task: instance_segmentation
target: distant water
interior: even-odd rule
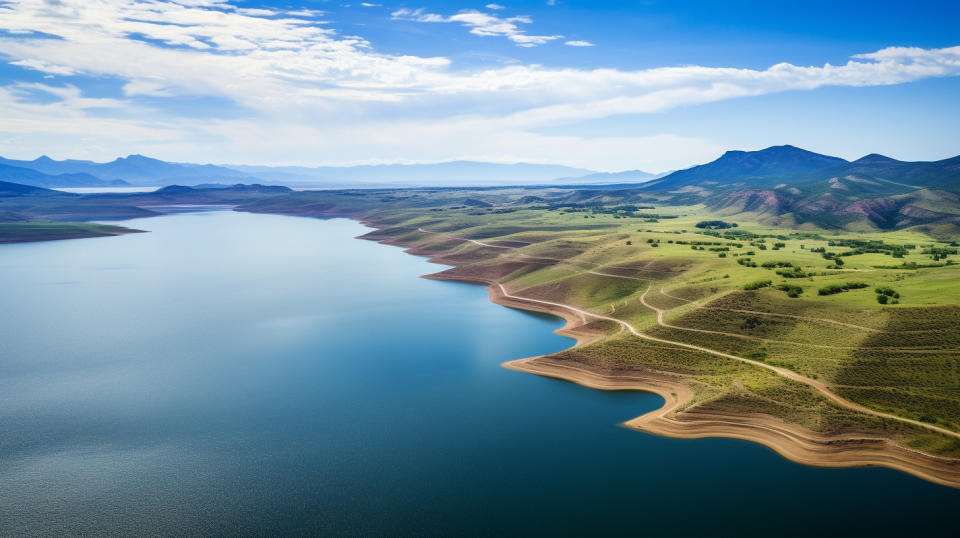
[[[500,368],[501,361],[563,349],[573,342],[552,333],[561,321],[490,304],[483,287],[415,278],[442,268],[394,248],[352,238],[365,230],[350,220],[324,220],[216,211],[128,221],[127,225],[153,233],[106,238],[0,246],[0,534],[179,534],[469,535],[503,533],[545,535],[627,534],[649,536],[944,535],[955,529],[960,493],[886,469],[824,470],[797,465],[758,445],[729,439],[677,440],[622,429],[617,423],[658,407],[663,400],[651,394],[602,392]]]

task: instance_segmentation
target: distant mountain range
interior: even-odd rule
[[[558,165],[521,163],[509,164],[463,161],[423,164],[366,165],[343,167],[282,167],[235,165],[221,166],[209,164],[174,163],[137,155],[131,155],[105,163],[81,160],[54,160],[45,156],[30,161],[0,158],[0,179],[30,185],[56,188],[75,187],[148,186],[254,183],[284,184],[299,187],[323,187],[327,188],[397,186],[486,186],[532,184],[555,184],[621,182],[642,182],[657,176],[639,171],[604,174],[590,170]]]
[[[680,205],[701,204],[718,213],[733,215],[748,213],[768,223],[801,226],[805,223],[827,228],[866,229],[874,228],[887,229],[945,224],[960,231],[960,156],[933,162],[904,162],[874,153],[852,162],[787,145],[770,147],[759,151],[729,151],[712,162],[677,171],[634,188],[603,192],[584,190],[571,194],[571,200],[579,202],[618,200],[628,202],[656,200]]]
[[[201,185],[216,187],[241,183],[270,183],[304,187],[351,188],[413,186],[440,187],[512,185],[549,185],[566,189],[548,197],[568,203],[648,203],[682,205],[702,204],[719,215],[742,215],[770,224],[856,230],[889,229],[923,226],[926,233],[960,234],[960,156],[933,162],[907,162],[872,153],[853,162],[787,145],[755,151],[728,151],[714,161],[657,177],[641,171],[606,173],[555,165],[485,163],[464,161],[430,164],[315,167],[224,166],[171,163],[135,154],[106,163],[73,160],[57,161],[44,157],[32,161],[0,160],[0,196],[11,198],[49,196],[10,183],[40,187],[68,187],[130,185]],[[246,197],[249,193],[237,191],[219,195]],[[15,218],[18,210],[12,204],[6,217]],[[535,196],[532,206],[547,200]],[[164,191],[162,195],[169,198],[177,193]]]
[[[106,181],[86,173],[72,173],[48,174],[33,169],[2,164],[5,159],[0,162],[0,180],[40,187],[98,187],[127,186],[125,181]]]
[[[344,167],[282,167],[227,165],[232,168],[257,176],[269,181],[291,185],[321,185],[333,187],[382,186],[483,186],[562,183],[576,182],[584,176],[594,175],[595,171],[558,165],[521,163],[508,164],[469,161],[453,161],[448,162],[425,164],[403,164],[363,165]]]
[[[95,187],[131,185],[158,186],[173,184],[258,182],[258,178],[224,167],[208,165],[172,163],[139,155],[132,155],[104,163],[79,160],[54,160],[44,156],[31,161],[0,158],[0,166],[4,166],[2,179],[44,187]]]

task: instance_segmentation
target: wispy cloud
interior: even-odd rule
[[[686,66],[636,70],[563,68],[524,64],[465,70],[447,58],[379,53],[365,38],[340,35],[323,19],[324,13],[298,9],[265,13],[238,10],[234,4],[217,0],[128,2],[119,0],[41,2],[26,0],[0,2],[0,56],[17,67],[55,76],[42,87],[14,81],[0,82],[0,140],[17,140],[62,156],[107,157],[125,150],[184,160],[288,162],[336,162],[471,159],[550,161],[608,169],[642,167],[646,159],[656,163],[653,170],[684,166],[719,149],[708,141],[664,135],[593,138],[544,134],[549,127],[611,116],[662,112],[678,107],[779,92],[811,90],[826,86],[878,86],[960,74],[960,47],[929,49],[893,47],[858,55],[841,65],[801,66],[783,63],[764,68]],[[490,19],[475,18],[474,11],[447,17],[409,9],[394,16],[430,22],[433,17],[470,26],[477,35],[519,36]],[[108,99],[87,95],[81,81],[87,77],[120,81],[123,91]],[[181,106],[194,98],[228,103],[232,114],[209,118]],[[12,149],[0,144],[0,155]]]
[[[480,36],[498,36],[507,38],[522,47],[533,47],[564,37],[560,35],[534,35],[528,34],[518,25],[533,23],[532,18],[524,15],[504,18],[474,10],[463,10],[456,14],[447,16],[426,12],[422,9],[414,9],[402,8],[391,13],[394,19],[433,23],[458,23],[470,29],[470,33]],[[503,7],[496,4],[487,4],[489,9],[499,9]]]
[[[568,46],[579,47],[592,47],[596,45],[590,41],[580,40],[572,40],[570,41],[566,41],[564,44]]]
[[[501,10],[506,9],[504,5],[494,3],[490,3],[485,6],[487,9],[494,10]]]

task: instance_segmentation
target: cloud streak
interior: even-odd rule
[[[529,35],[518,25],[533,23],[532,18],[523,15],[505,18],[501,18],[494,15],[474,10],[464,10],[451,16],[447,16],[426,12],[422,9],[412,9],[403,8],[392,12],[393,19],[432,23],[457,23],[469,28],[471,34],[487,37],[494,36],[504,37],[522,47],[532,47],[544,44],[554,40],[561,39],[563,35]],[[487,4],[487,8],[493,10],[501,10],[505,7],[497,4]]]

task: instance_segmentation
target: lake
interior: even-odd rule
[[[797,465],[759,445],[728,439],[675,440],[627,430],[617,423],[661,406],[659,396],[636,392],[605,392],[500,368],[503,361],[560,350],[574,342],[553,333],[562,321],[491,304],[484,287],[416,278],[443,268],[395,248],[353,238],[367,229],[352,221],[208,211],[126,221],[122,224],[151,232],[115,237],[0,246],[0,534],[177,534],[472,535],[499,533],[549,535],[624,534],[659,535],[918,535],[955,527],[960,493],[886,468],[824,469]]]

